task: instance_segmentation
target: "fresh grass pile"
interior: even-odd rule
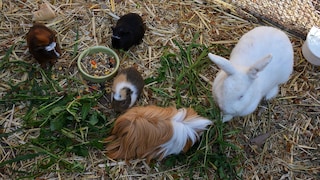
[[[17,133],[27,134],[26,142],[20,145],[4,144],[2,148],[4,152],[14,151],[15,157],[5,159],[0,164],[8,175],[21,178],[36,178],[52,172],[66,173],[70,172],[77,173],[84,173],[88,167],[85,161],[77,161],[77,158],[89,158],[91,151],[100,153],[99,158],[109,161],[103,153],[103,141],[112,127],[113,117],[105,113],[97,105],[106,93],[104,89],[90,87],[82,89],[82,82],[72,77],[58,76],[53,78],[51,70],[44,70],[37,65],[18,60],[13,60],[8,57],[14,51],[9,49],[0,66],[1,70],[9,69],[26,75],[25,80],[15,84],[8,81],[6,85],[10,87],[0,102],[3,107],[7,108],[23,103],[26,107],[26,113],[21,115],[21,127],[14,132],[2,133],[0,137],[7,138]],[[158,166],[164,169],[190,165],[191,168],[184,172],[178,169],[181,178],[204,177],[215,177],[224,179],[241,177],[238,167],[240,155],[234,152],[241,152],[239,148],[233,144],[224,140],[225,136],[234,135],[237,131],[229,132],[225,129],[225,125],[219,121],[219,111],[215,106],[211,96],[211,86],[199,75],[210,63],[207,57],[208,48],[194,42],[200,37],[197,33],[190,44],[182,44],[177,41],[174,43],[180,48],[178,52],[166,52],[160,59],[161,66],[158,70],[158,75],[145,80],[153,96],[159,98],[157,105],[162,106],[192,107],[200,114],[215,121],[215,125],[207,131],[199,144],[186,154],[170,157],[162,162],[152,162],[154,167]],[[69,81],[72,87],[59,85],[60,80]],[[230,157],[224,153],[229,150],[235,153],[236,157]],[[106,167],[108,173],[110,167]],[[110,177],[114,176],[111,172]]]
[[[200,74],[209,66],[210,62],[207,56],[208,52],[208,48],[203,45],[197,44],[194,41],[200,37],[196,34],[190,44],[182,44],[176,41],[175,42],[180,51],[176,53],[166,53],[160,58],[161,67],[159,68],[158,77],[146,80],[151,83],[157,81],[157,86],[151,87],[157,97],[162,97],[163,103],[160,105],[173,105],[166,103],[173,102],[178,107],[193,107],[201,116],[208,117],[215,122],[212,128],[207,131],[200,143],[187,154],[169,158],[164,162],[165,166],[174,166],[178,164],[184,165],[189,165],[189,169],[183,177],[195,178],[194,176],[196,173],[198,178],[203,178],[234,179],[241,178],[241,168],[237,167],[241,160],[240,150],[237,146],[225,140],[225,137],[234,135],[239,131],[230,131],[226,129],[224,124],[219,120],[220,116],[220,112],[213,101],[211,93],[211,85],[202,78]],[[224,153],[230,151],[236,156],[232,157]]]
[[[58,82],[60,77],[53,79],[50,71],[43,70],[37,66],[20,61],[15,61],[3,60],[0,65],[0,69],[11,69],[20,73],[26,74],[25,80],[15,84],[8,82],[10,89],[2,98],[0,103],[3,109],[18,106],[25,106],[26,111],[17,118],[21,118],[21,127],[13,132],[3,132],[0,136],[6,139],[16,133],[22,136],[24,143],[17,145],[7,142],[1,146],[4,152],[14,151],[15,156],[0,163],[0,166],[6,169],[5,171],[14,177],[37,177],[55,170],[51,169],[59,166],[62,172],[83,171],[84,165],[68,158],[73,155],[87,157],[90,149],[96,149],[103,150],[103,145],[102,140],[110,128],[111,121],[102,113],[96,107],[97,101],[102,95],[102,91],[95,90],[87,92],[68,87],[61,87]],[[26,168],[22,165],[30,161],[34,161],[30,167]],[[74,78],[66,79],[69,81],[74,81],[74,84],[79,83]]]

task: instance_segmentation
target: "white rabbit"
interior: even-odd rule
[[[230,61],[222,57],[209,53],[208,55],[212,62],[213,62],[221,69],[214,80],[212,89],[214,98],[222,112],[223,116],[223,122],[229,121],[235,116],[244,116],[254,112],[263,97],[268,100],[274,97],[278,94],[278,88],[279,84],[284,83],[288,80],[293,68],[293,50],[292,45],[287,35],[282,31],[272,27],[263,26],[257,27],[243,35],[232,51],[230,57]]]

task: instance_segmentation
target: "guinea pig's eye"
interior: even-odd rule
[[[134,92],[132,91],[130,91],[132,90],[128,88],[126,90],[126,94],[130,95]]]

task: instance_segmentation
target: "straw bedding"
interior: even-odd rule
[[[100,1],[66,0],[61,2],[55,1],[49,1],[57,15],[55,19],[43,22],[49,27],[57,31],[60,43],[64,52],[62,56],[53,68],[53,72],[58,76],[63,74],[81,79],[75,64],[76,57],[72,56],[74,43],[79,43],[79,51],[83,50],[89,46],[100,45],[111,46],[111,27],[117,22],[109,13],[119,16],[129,12],[136,12],[142,16],[148,28],[142,44],[131,49],[126,53],[121,53],[122,67],[136,66],[142,72],[144,77],[149,77],[157,73],[159,66],[159,59],[165,50],[177,52],[178,48],[173,42],[173,40],[189,44],[197,31],[200,35],[196,41],[209,47],[214,44],[220,44],[230,50],[243,34],[254,27],[263,24],[271,24],[265,18],[273,20],[284,30],[298,30],[301,34],[305,34],[312,24],[319,23],[319,10],[318,1],[309,1],[303,5],[306,16],[294,12],[282,14],[281,7],[287,10],[287,6],[275,6],[275,1],[237,1],[233,3],[226,1],[212,0],[208,1],[202,0],[187,1],[171,0],[155,1],[151,0],[141,1],[132,0],[122,1]],[[320,84],[320,68],[308,63],[302,56],[301,49],[304,39],[288,32],[295,51],[294,70],[289,81],[281,87],[279,96],[270,102],[261,104],[255,113],[243,118],[236,118],[228,125],[230,129],[241,129],[241,133],[226,139],[238,146],[244,151],[245,160],[239,165],[243,170],[242,175],[243,179],[319,179],[320,175]],[[131,166],[126,166],[124,162],[113,162],[101,157],[101,152],[90,152],[90,156],[86,158],[76,156],[71,159],[84,163],[86,167],[86,172],[81,174],[73,173],[59,173],[59,167],[56,167],[57,172],[42,175],[41,179],[80,179],[108,179],[110,175],[105,173],[105,167],[109,165],[111,176],[122,179],[172,179],[176,176],[170,172],[189,169],[184,165],[170,169],[160,170],[156,167],[150,167],[141,160],[135,160]],[[0,0],[0,59],[4,57],[6,52],[12,45],[16,44],[14,51],[9,57],[31,63],[35,63],[28,52],[25,41],[25,36],[32,24],[32,16],[31,12],[37,10],[42,1],[17,0],[13,1]],[[12,107],[0,105],[0,117],[1,133],[11,132],[21,127],[23,123],[21,118],[27,109],[27,104],[17,104]],[[34,132],[17,132],[8,137],[2,137],[0,145],[0,162],[13,158],[17,155],[14,147],[27,141]],[[11,69],[1,69],[0,80],[0,97],[7,93],[6,81],[21,82],[27,77]],[[41,160],[41,156],[33,161],[14,163],[13,168],[20,170],[32,170],[32,166],[36,161]],[[218,69],[213,65],[201,74],[209,83],[213,81]],[[251,139],[265,133],[270,133],[264,145],[260,146],[250,143]],[[15,179],[7,169],[0,167],[0,179]],[[282,2],[293,3],[302,8],[299,3],[308,1],[293,0]],[[140,100],[141,105],[148,104],[148,98],[144,97]],[[79,29],[79,41],[74,40]],[[4,145],[12,147],[9,151]],[[293,18],[294,22],[284,18]],[[85,88],[85,81],[83,86],[74,88]],[[195,172],[195,178],[201,179]],[[275,13],[269,14],[274,10],[280,14]],[[269,3],[274,5],[265,7]],[[68,82],[58,82],[63,84]]]

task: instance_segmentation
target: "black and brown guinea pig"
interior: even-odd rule
[[[30,54],[40,63],[41,67],[46,67],[48,62],[52,66],[61,55],[61,51],[59,45],[56,40],[56,33],[47,27],[43,24],[38,23],[33,25],[30,29],[26,36],[28,46]]]
[[[118,74],[114,79],[112,87],[112,105],[115,111],[118,112],[122,112],[131,107],[132,107],[139,97],[143,89],[144,85],[144,81],[141,75],[134,67],[132,67],[121,70]]]
[[[113,32],[112,39],[112,47],[116,49],[122,49],[126,51],[131,47],[134,45],[136,45],[140,44],[144,35],[146,28],[141,17],[138,14],[134,13],[130,13],[120,17],[120,18],[117,22],[115,27],[112,27]]]

